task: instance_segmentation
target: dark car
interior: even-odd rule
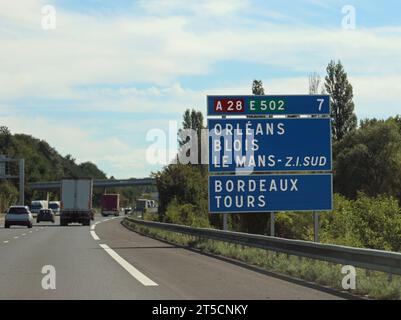
[[[48,221],[54,223],[55,223],[55,216],[53,211],[51,210],[53,209],[41,209],[38,214],[37,217],[37,223],[41,222],[42,221]]]

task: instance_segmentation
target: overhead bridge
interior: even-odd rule
[[[119,179],[121,180],[115,179],[106,180],[94,179],[93,182],[93,188],[110,188],[121,187],[138,186],[142,186],[155,185],[156,183],[155,179],[151,178],[144,178],[142,179]],[[53,181],[49,182],[36,182],[28,183],[28,187],[32,190],[53,190],[61,188],[61,181]]]

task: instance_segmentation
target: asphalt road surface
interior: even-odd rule
[[[5,230],[2,222],[0,229],[0,299],[225,299],[339,299],[339,297],[311,288],[306,287],[250,270],[240,266],[142,236],[126,229],[120,223],[122,218],[102,218],[98,217],[90,228],[76,225],[61,228],[57,217],[56,224],[46,223],[35,224],[33,228],[13,227]],[[55,289],[44,289],[42,283],[45,276],[48,281],[50,275],[44,266],[53,266],[55,271]]]

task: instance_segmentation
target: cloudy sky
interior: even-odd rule
[[[146,162],[146,151],[153,141],[147,141],[148,130],[159,129],[164,131],[168,140],[169,121],[180,121],[185,108],[194,108],[206,112],[206,94],[250,94],[252,79],[262,79],[268,94],[306,94],[308,90],[308,73],[317,72],[324,78],[326,65],[332,59],[341,59],[354,87],[356,111],[359,118],[374,117],[384,118],[401,112],[401,3],[397,0],[372,1],[368,0],[149,0],[0,0],[0,124],[8,126],[13,133],[27,133],[46,140],[62,154],[72,154],[78,162],[92,161],[108,174],[119,178],[144,177],[161,166]],[[346,5],[356,8],[356,29],[343,28],[343,9]],[[49,22],[47,5],[52,5],[56,11],[55,29],[43,28],[43,22]]]

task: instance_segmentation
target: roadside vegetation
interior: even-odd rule
[[[341,265],[305,258],[254,248],[191,236],[162,230],[136,224],[128,220],[124,220],[124,224],[133,230],[143,234],[179,245],[191,247],[202,252],[209,253],[234,259],[259,267],[266,270],[300,279],[342,291],[342,280],[344,276],[341,272]],[[357,269],[356,284],[356,289],[348,291],[352,294],[371,299],[387,299],[396,300],[401,299],[401,276],[390,276],[385,273],[360,269]]]

